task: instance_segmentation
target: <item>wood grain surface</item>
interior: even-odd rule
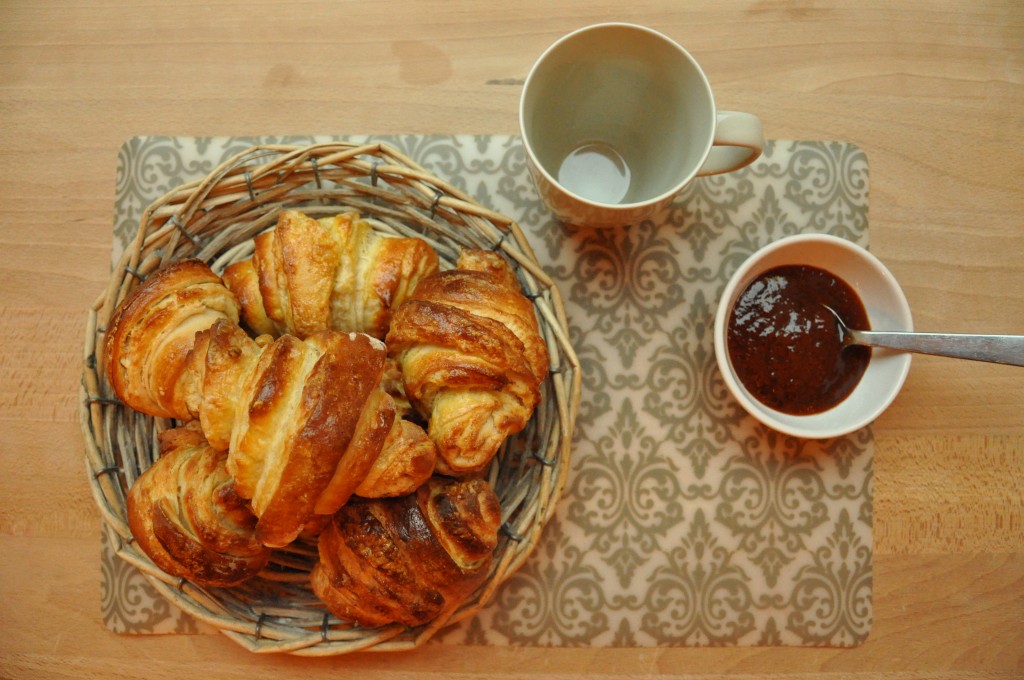
[[[559,1],[361,2],[7,0],[0,3],[0,313],[7,330],[0,361],[0,677],[80,678],[279,677],[558,677],[725,676],[763,679],[790,675],[837,678],[991,678],[1024,676],[1024,370],[917,356],[902,394],[876,424],[874,626],[869,642],[855,649],[595,649],[471,648],[433,644],[410,654],[363,654],[330,659],[254,656],[220,635],[128,637],[111,634],[100,621],[99,518],[85,476],[77,399],[86,312],[108,277],[116,154],[123,139],[136,134],[206,135],[372,133],[515,133],[520,86],[536,56],[560,34],[590,23],[617,19],[650,25],[683,42],[704,65],[721,107],[758,112],[771,139],[843,139],[866,151],[871,171],[870,228],[872,248],[901,281],[922,331],[1024,333],[1024,8],[1020,0],[821,0]]]

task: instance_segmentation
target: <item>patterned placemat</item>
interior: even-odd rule
[[[114,259],[134,232],[144,206],[176,185],[204,176],[225,158],[258,143],[302,144],[341,139],[385,141],[488,206],[515,219],[527,233],[542,264],[561,287],[584,380],[571,473],[565,495],[534,556],[502,586],[489,608],[435,636],[435,643],[583,646],[856,645],[866,640],[872,622],[872,434],[868,428],[843,438],[818,442],[788,438],[759,425],[730,398],[714,360],[712,330],[715,305],[728,277],[750,253],[768,242],[793,233],[828,232],[867,245],[868,167],[864,152],[847,142],[769,141],[762,158],[743,171],[695,181],[663,216],[626,229],[598,231],[560,226],[543,207],[529,179],[519,138],[505,135],[216,138],[140,137],[127,141],[119,154],[114,226]],[[116,558],[102,537],[102,616],[112,630],[124,633],[192,633],[209,631],[159,598],[138,571]]]

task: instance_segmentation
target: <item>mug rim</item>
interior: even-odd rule
[[[717,122],[717,105],[706,73],[689,51],[674,39],[653,28],[629,22],[601,22],[580,27],[561,36],[544,50],[533,63],[524,82],[519,101],[519,129],[524,149],[533,166],[553,186],[574,200],[593,208],[611,212],[626,212],[660,204],[674,196],[696,177],[707,160],[713,147],[715,133],[714,128]],[[692,67],[698,76],[709,102],[712,125],[697,163],[690,173],[663,192],[643,200],[629,203],[605,203],[584,197],[570,190],[554,177],[538,159],[527,133],[525,121],[525,108],[527,92],[539,66],[559,47],[582,34],[610,28],[625,28],[645,33],[664,42],[678,52]]]

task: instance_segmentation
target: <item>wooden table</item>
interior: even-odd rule
[[[131,134],[225,135],[432,132],[514,133],[521,82],[536,56],[559,35],[588,23],[621,19],[650,25],[685,43],[705,65],[719,102],[760,114],[770,139],[840,139],[860,144],[871,162],[871,247],[901,280],[920,329],[1024,333],[1024,5],[1017,0],[906,1],[846,0],[694,0],[690,2],[387,2],[93,2],[44,0],[0,3],[0,312],[12,331],[0,354],[0,677],[248,677],[270,671],[277,677],[333,677],[338,671],[403,677],[442,676],[732,674],[755,678],[795,673],[842,677],[1009,677],[1024,674],[1024,370],[918,356],[900,398],[875,425],[875,622],[869,642],[855,649],[594,649],[468,648],[435,644],[406,655],[365,654],[332,659],[253,656],[219,635],[128,637],[111,634],[99,618],[99,518],[85,478],[77,408],[85,313],[108,278],[116,151]]]

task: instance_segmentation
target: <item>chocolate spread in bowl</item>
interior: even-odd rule
[[[793,415],[808,415],[826,411],[844,400],[854,389],[863,375],[871,356],[871,348],[856,346],[844,348],[834,319],[824,305],[832,306],[850,327],[870,330],[867,315],[859,296],[845,281],[822,269],[807,265],[787,265],[771,269],[758,276],[740,295],[730,315],[727,333],[727,344],[730,360],[740,381],[755,398],[771,408]]]

